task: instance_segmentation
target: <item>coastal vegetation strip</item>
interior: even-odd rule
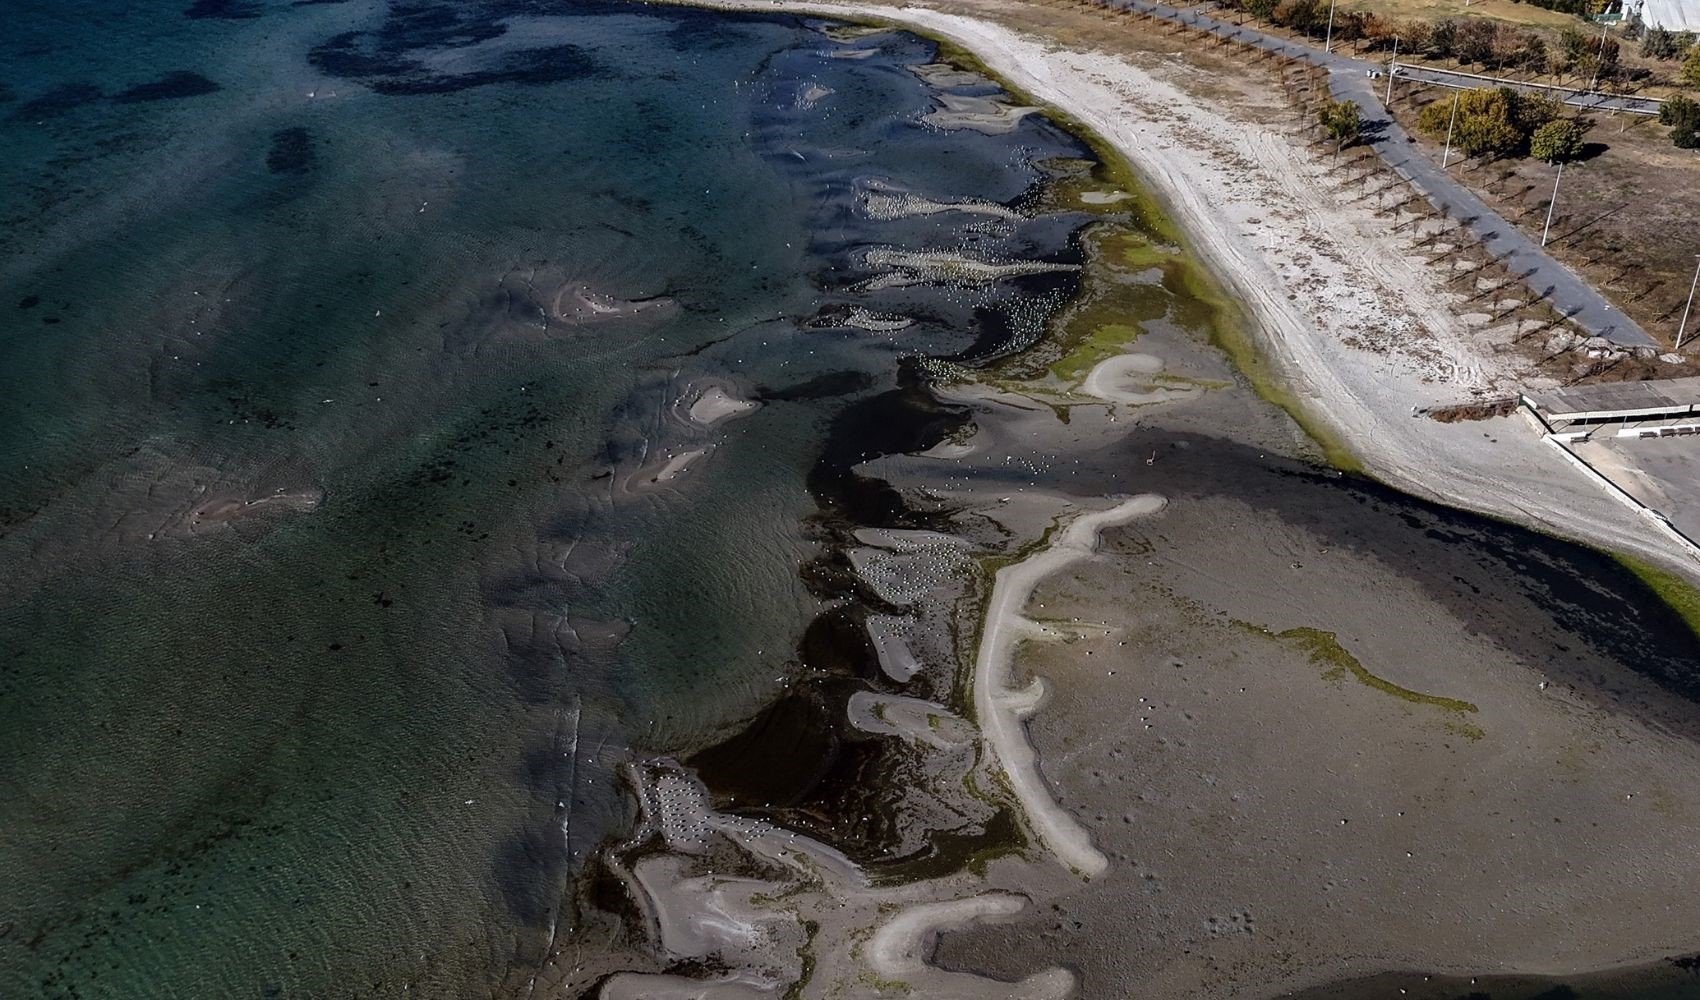
[[[1638,578],[1662,602],[1681,617],[1696,635],[1700,637],[1700,588],[1677,574],[1655,566],[1633,556],[1620,553],[1612,553],[1615,559]]]

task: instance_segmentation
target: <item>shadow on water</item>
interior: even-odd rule
[[[899,365],[897,388],[850,404],[833,421],[820,456],[806,479],[810,492],[830,516],[861,526],[894,527],[924,527],[933,519],[911,509],[899,493],[886,482],[856,473],[855,466],[882,456],[927,450],[970,424],[968,409],[941,402],[928,388],[913,359]]]
[[[247,20],[259,18],[264,12],[263,6],[253,0],[197,0],[183,11],[185,17],[194,20]]]
[[[60,86],[19,104],[10,115],[11,120],[21,122],[32,122],[59,117],[86,105],[99,101],[104,97],[102,90],[94,84],[82,83],[73,83]]]

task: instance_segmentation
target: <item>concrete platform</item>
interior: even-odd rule
[[[1600,437],[1660,438],[1691,434],[1700,429],[1700,377],[1597,384],[1524,393],[1521,398],[1557,438],[1568,441]]]

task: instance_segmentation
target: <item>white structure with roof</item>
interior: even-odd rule
[[[1641,21],[1648,26],[1658,26],[1673,30],[1687,30],[1700,31],[1700,0],[1643,0],[1640,6]],[[1633,1],[1626,5],[1632,11],[1636,5]]]
[[[1536,415],[1552,437],[1564,442],[1587,440],[1600,432],[1620,438],[1654,438],[1700,434],[1700,377],[1595,384],[1522,393],[1521,403]]]

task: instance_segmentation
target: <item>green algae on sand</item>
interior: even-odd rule
[[[1349,675],[1361,684],[1413,704],[1427,705],[1458,713],[1473,713],[1479,710],[1472,702],[1414,691],[1374,674],[1340,644],[1335,633],[1310,627],[1296,627],[1277,633],[1262,627],[1258,631],[1306,653],[1311,663],[1324,668],[1323,678],[1332,681],[1340,681]]]

